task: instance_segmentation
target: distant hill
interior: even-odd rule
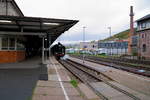
[[[103,40],[98,40],[100,41],[104,41],[102,42],[107,41],[120,40],[127,39],[129,36],[129,29],[124,31],[123,31],[110,37]]]

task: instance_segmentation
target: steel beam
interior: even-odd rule
[[[31,35],[44,36],[47,34],[45,33],[38,33],[26,32],[10,32],[0,31],[0,34],[3,35]]]

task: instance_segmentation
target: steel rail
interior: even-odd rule
[[[126,95],[130,97],[135,100],[139,100],[141,99],[128,92],[112,84],[105,79],[101,78],[103,77],[98,77],[97,75],[93,75],[93,74],[87,71],[88,69],[93,70],[97,72],[97,70],[90,68],[86,66],[73,61],[69,60],[69,64],[70,62],[72,66],[78,68],[78,69],[83,71],[88,74],[98,79],[98,80],[103,82],[113,88]],[[85,69],[86,70],[83,69],[84,67]],[[68,61],[67,62],[68,64]],[[82,67],[81,68],[81,66],[82,66]],[[99,73],[99,72],[98,71],[98,73]],[[106,100],[106,99],[105,98],[105,100]]]
[[[137,71],[141,69],[137,68],[135,68],[131,67],[132,69],[131,71],[130,67],[127,66],[121,66],[116,64],[115,65],[112,61],[110,66],[110,61],[109,63],[106,61],[101,61],[97,59],[87,58],[84,59],[87,61],[88,61],[99,64],[104,65],[106,66],[115,68],[121,70],[129,72],[140,75],[148,77],[150,77],[150,74],[148,73],[139,72]],[[79,57],[81,56],[76,57],[78,56],[72,56],[79,59],[81,59],[83,59]],[[147,70],[146,69],[146,71],[147,71]],[[148,70],[148,72],[149,72],[149,71]]]
[[[60,61],[61,64],[74,75],[81,81],[87,85],[100,97],[101,97],[101,99],[105,100],[109,100],[109,99],[98,91],[91,85],[89,81],[86,80],[90,78],[89,77],[86,79],[82,78],[83,76],[79,74],[81,71],[84,72],[85,75],[85,72],[77,68],[78,70],[78,71],[73,69],[73,67],[76,68],[76,67],[69,63],[68,62]],[[99,81],[98,79],[97,81]],[[86,72],[86,74],[87,74],[87,73]],[[93,77],[93,76],[92,75],[92,77]],[[94,77],[94,79],[95,79],[95,78]]]

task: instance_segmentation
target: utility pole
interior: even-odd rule
[[[86,27],[84,25],[83,30],[83,51],[85,51],[85,29]],[[86,52],[83,52],[83,64],[85,60],[85,56],[84,53]]]
[[[111,38],[111,27],[108,27],[109,31],[109,34]]]
[[[108,27],[109,31],[110,39],[111,37],[111,27]],[[110,56],[111,54],[111,45],[110,47]],[[111,43],[110,42],[110,44],[111,44]]]

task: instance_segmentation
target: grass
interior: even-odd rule
[[[71,80],[70,83],[76,88],[78,86],[78,82],[75,80]]]
[[[79,53],[68,53],[66,54],[77,55],[82,55]]]
[[[91,55],[94,56],[102,58],[108,58],[108,55],[104,54],[101,54],[97,55]]]
[[[109,56],[105,54],[94,55],[86,54],[84,55],[90,56],[94,56],[104,58],[108,58]],[[78,56],[82,55],[81,56],[84,54],[78,53],[72,53],[71,55]]]
[[[43,96],[47,96],[49,94],[42,94]]]
[[[32,96],[30,96],[26,99],[28,100],[32,100]]]
[[[129,29],[124,31],[123,31],[110,37],[103,40],[99,40],[103,42],[106,41],[111,41],[117,39],[121,40],[126,39],[129,37]]]

